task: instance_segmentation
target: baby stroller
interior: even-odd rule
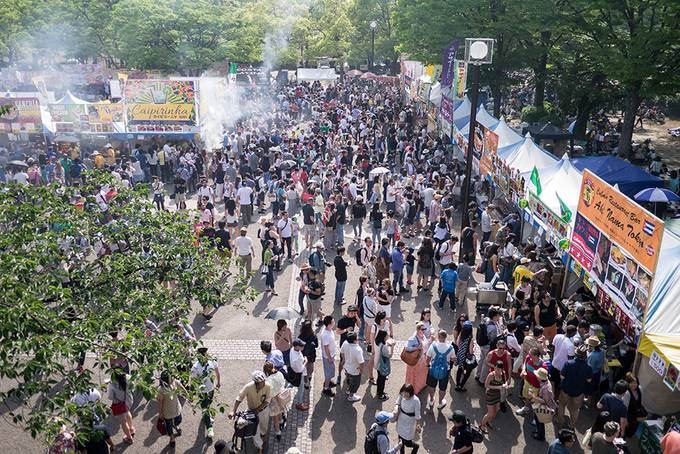
[[[242,450],[246,447],[245,439],[254,437],[258,428],[259,419],[257,413],[251,410],[237,412],[234,419],[234,434],[232,438],[233,450],[235,452]],[[239,440],[241,441],[240,448],[239,447]]]

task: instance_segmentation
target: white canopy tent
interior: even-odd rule
[[[71,93],[68,89],[66,93],[61,99],[51,104],[64,105],[86,105],[90,103],[75,96]]]
[[[297,81],[308,81],[335,82],[338,77],[336,73],[334,68],[298,68],[297,73]]]
[[[498,149],[505,147],[516,144],[522,141],[523,137],[514,130],[508,126],[503,116],[496,125],[492,130],[499,136]]]
[[[506,164],[522,173],[529,172],[535,167],[539,170],[554,166],[559,160],[535,144],[528,132],[523,142],[509,154],[505,160]]]
[[[486,110],[483,105],[480,105],[477,111],[476,118],[476,122],[489,129],[494,129],[492,128],[498,124],[498,120],[490,114]],[[459,131],[468,138],[469,132],[470,124],[468,115],[467,124]]]
[[[466,96],[461,104],[454,110],[452,118],[454,122],[461,120],[467,117],[469,117],[470,113],[471,103],[468,97]]]
[[[559,200],[560,198],[572,213],[576,213],[578,205],[579,191],[575,188],[581,188],[582,174],[576,167],[572,165],[567,153],[554,165],[550,167],[539,169],[539,176],[542,190],[539,196],[540,200],[558,216],[561,212]],[[526,183],[525,189],[536,194],[536,188],[529,178],[534,168],[522,174]],[[572,216],[572,223],[575,217],[576,216]]]

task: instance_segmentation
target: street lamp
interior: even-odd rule
[[[369,23],[371,30],[371,53],[369,65],[369,70],[373,68],[374,64],[375,50],[375,30],[377,26],[377,22],[374,20]]]
[[[467,212],[470,201],[470,193],[471,177],[473,154],[476,131],[476,114],[478,101],[480,69],[481,65],[492,63],[493,50],[495,40],[486,38],[466,38],[465,47],[465,63],[473,65],[473,81],[471,95],[471,107],[466,158],[465,175],[463,191],[463,210],[461,222],[461,235],[464,228],[468,226],[468,219]],[[459,256],[462,260],[462,253],[463,241],[461,241]]]

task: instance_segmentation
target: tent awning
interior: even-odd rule
[[[617,184],[621,192],[632,198],[638,192],[643,189],[651,187],[663,187],[663,180],[650,174],[644,170],[620,158],[612,156],[593,156],[573,159],[572,164],[581,171],[586,168],[593,172],[609,184],[613,185]]]

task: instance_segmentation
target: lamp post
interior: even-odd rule
[[[476,115],[479,93],[479,81],[481,64],[491,64],[492,60],[494,41],[493,39],[475,38],[466,38],[465,53],[465,62],[473,66],[473,81],[470,95],[471,107],[466,158],[465,174],[463,190],[463,210],[461,222],[461,237],[464,228],[468,226],[468,219],[467,212],[470,201],[470,196],[471,178],[473,155],[476,131]],[[463,247],[463,242],[461,238],[460,245],[459,256],[462,261]]]
[[[377,26],[377,22],[375,20],[370,22],[371,34],[371,51],[369,65],[369,70],[373,69],[374,64],[375,50],[375,30]]]

